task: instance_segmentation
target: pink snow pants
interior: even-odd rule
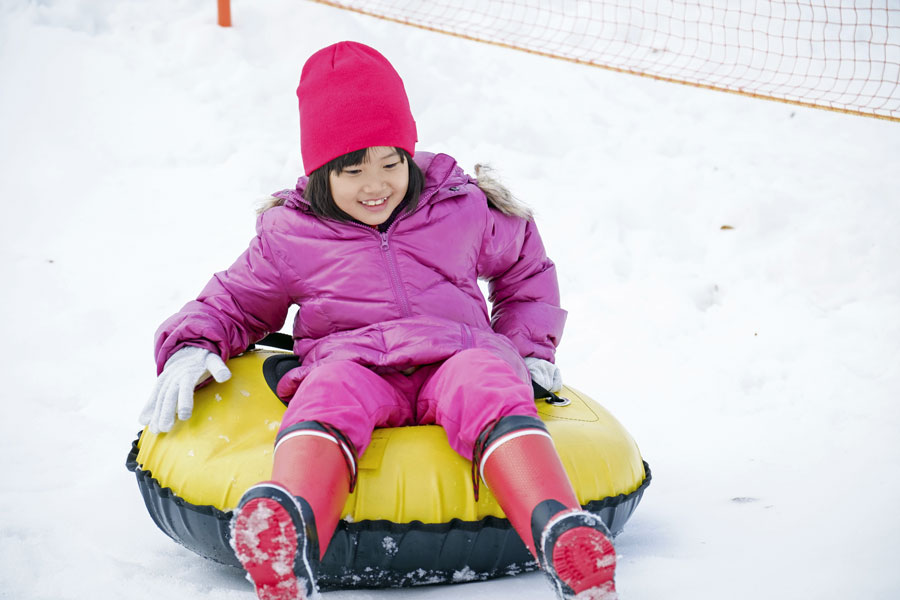
[[[290,402],[282,421],[281,431],[303,421],[322,421],[335,427],[351,440],[361,456],[370,442],[375,427],[393,427],[422,424],[437,424],[445,429],[450,446],[463,457],[471,460],[475,442],[484,427],[496,418],[512,415],[537,416],[532,389],[506,361],[485,350],[469,349],[460,352],[442,363],[422,366],[409,375],[394,371],[379,373],[351,361],[338,361],[319,365],[306,376]]]

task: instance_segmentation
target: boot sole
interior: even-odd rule
[[[316,596],[314,573],[309,559],[306,535],[298,535],[298,531],[306,531],[302,511],[288,491],[269,483],[249,489],[244,496],[233,520],[232,533],[232,547],[255,587],[259,600],[308,600]]]
[[[580,600],[617,600],[614,582],[616,555],[608,530],[599,517],[584,511],[574,511],[558,516],[547,525],[542,541],[546,571],[560,598],[567,600],[576,598]]]

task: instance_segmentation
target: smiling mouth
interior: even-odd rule
[[[383,204],[387,201],[388,197],[379,198],[377,199],[360,201],[365,206],[370,207],[374,207],[379,206]]]

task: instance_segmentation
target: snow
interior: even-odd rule
[[[628,600],[896,598],[900,593],[900,441],[900,204],[900,125],[651,81],[422,31],[299,0],[233,3],[234,29],[215,26],[215,3],[205,0],[0,0],[0,224],[4,399],[0,424],[0,598],[22,600],[190,598],[194,600],[250,600],[254,593],[239,571],[203,560],[172,542],[153,525],[124,461],[153,380],[152,334],[160,322],[198,292],[210,274],[227,266],[253,236],[255,202],[293,184],[301,169],[294,89],[305,57],[331,42],[352,38],[382,50],[405,78],[419,129],[419,148],[448,152],[469,168],[488,161],[510,187],[536,210],[547,248],[558,264],[569,321],[558,359],[565,380],[603,403],[632,432],[653,470],[654,481],[617,544],[619,596]],[[329,592],[327,599],[551,599],[551,592],[539,572],[490,581],[402,590]]]
[[[382,546],[385,554],[389,556],[393,556],[399,551],[399,547],[394,539],[388,536],[385,536],[382,541]]]
[[[478,579],[478,574],[468,567],[466,567],[461,570],[454,572],[452,578],[453,582],[456,583],[474,581]]]

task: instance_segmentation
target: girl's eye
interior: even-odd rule
[[[400,164],[399,161],[397,162],[395,162],[384,165],[384,168],[387,169],[392,169],[396,167],[396,166]]]
[[[342,170],[341,174],[354,175],[361,173],[361,169],[347,168],[346,168]]]

